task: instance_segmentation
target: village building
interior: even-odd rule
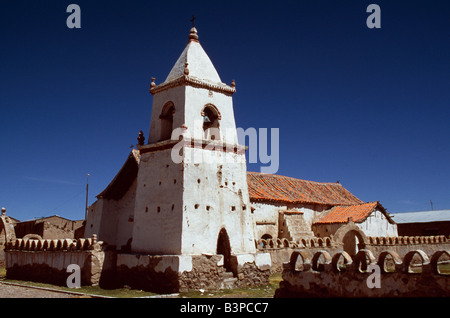
[[[428,211],[407,212],[393,213],[391,214],[396,222],[398,229],[398,234],[402,236],[431,236],[441,235],[450,236],[450,210],[430,210]]]
[[[39,218],[31,220],[15,222],[15,228],[16,238],[25,238],[48,239],[66,239],[64,238],[76,239],[84,237],[84,220],[70,220],[57,215]]]
[[[4,259],[5,261],[4,251],[7,239],[13,235],[14,239],[76,239],[84,237],[85,228],[84,230],[85,220],[77,220],[75,221],[64,218],[57,215],[24,221],[19,220],[6,215],[6,209],[2,209],[2,213],[0,225],[0,267],[4,266]]]

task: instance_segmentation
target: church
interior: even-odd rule
[[[228,85],[222,82],[212,62],[200,44],[197,30],[193,26],[188,36],[188,42],[163,83],[157,84],[153,77],[150,87],[153,100],[148,141],[141,130],[138,139],[139,144],[131,152],[119,172],[89,208],[85,228],[85,237],[95,236],[117,252],[117,269],[123,269],[122,276],[132,275],[138,282],[139,255],[150,255],[147,265],[158,257],[155,267],[171,268],[181,277],[182,273],[201,272],[207,263],[214,268],[220,267],[234,286],[245,286],[267,282],[271,264],[270,255],[260,250],[261,240],[282,239],[298,243],[304,238],[332,236],[343,225],[352,222],[367,236],[397,236],[396,225],[379,202],[363,202],[338,183],[326,183],[302,180],[285,176],[247,171],[245,155],[246,147],[238,143],[232,98],[236,90],[234,81]],[[177,284],[190,284],[188,279],[179,279]]]

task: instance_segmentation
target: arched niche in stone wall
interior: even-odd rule
[[[292,271],[306,271],[310,269],[311,267],[311,256],[309,252],[301,250],[296,250],[291,254],[290,261],[290,267]]]
[[[431,266],[432,266],[432,270],[434,274],[442,274],[441,271],[442,267],[446,266],[450,261],[450,251],[448,250],[439,250],[433,254],[430,260]]]
[[[331,256],[327,251],[323,250],[319,250],[313,255],[311,264],[314,271],[324,271],[326,265],[331,264],[332,260]]]
[[[396,252],[392,250],[388,250],[380,253],[377,263],[379,266],[382,273],[386,273],[395,272],[402,263],[402,261],[397,252]]]
[[[38,240],[42,240],[42,237],[40,235],[36,234],[33,234],[32,233],[25,235],[23,238],[23,240],[31,240],[29,239]]]
[[[357,271],[362,272],[368,271],[367,270],[369,265],[373,264],[377,261],[376,260],[373,254],[370,250],[362,249],[358,251],[358,253],[354,256],[353,261],[353,263]]]
[[[430,260],[428,256],[424,251],[420,250],[411,250],[404,256],[403,261],[403,267],[404,272],[409,273],[422,273],[422,272],[424,268],[425,267],[430,264]]]
[[[349,254],[344,251],[343,251],[336,253],[332,258],[332,262],[333,270],[336,272],[343,272],[348,268],[346,267],[352,265],[353,261]]]

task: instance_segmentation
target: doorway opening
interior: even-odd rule
[[[232,270],[231,257],[231,248],[229,238],[227,232],[224,228],[222,228],[219,233],[219,234],[217,242],[217,254],[223,255],[224,259],[224,267],[227,273],[228,272],[233,272]]]

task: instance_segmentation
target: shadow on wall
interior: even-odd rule
[[[307,251],[294,251],[291,255],[289,263],[284,264],[283,273],[283,280],[280,284],[280,288],[276,292],[276,297],[450,297],[450,252],[446,250],[440,250],[429,256],[421,250],[411,250],[402,259],[395,251],[385,250],[379,254],[378,259],[368,250],[362,249],[352,258],[347,252],[343,251],[336,253],[332,256],[327,251],[322,250],[312,254]],[[379,286],[374,288],[368,281],[374,278],[379,280]]]

